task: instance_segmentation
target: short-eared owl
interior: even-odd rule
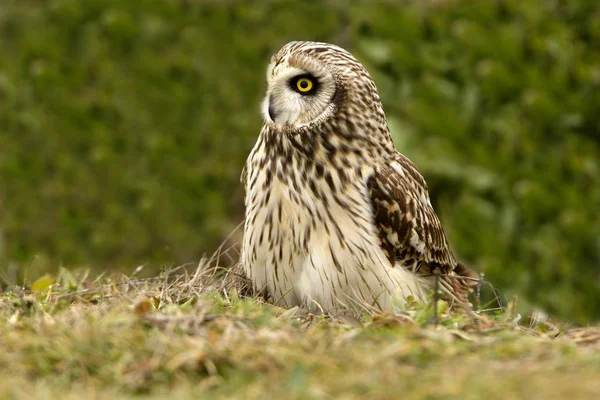
[[[262,109],[265,124],[242,172],[246,210],[242,257],[244,270],[257,290],[266,289],[275,302],[285,306],[303,305],[311,309],[333,312],[367,303],[384,310],[411,297],[422,301],[432,287],[437,275],[442,292],[450,299],[462,299],[465,292],[459,276],[470,274],[453,256],[439,221],[431,205],[425,181],[413,163],[395,149],[386,123],[386,119],[375,84],[365,68],[346,50],[331,44],[311,42],[290,42],[273,56],[267,71],[267,92]]]

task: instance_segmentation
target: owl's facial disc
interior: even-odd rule
[[[319,68],[318,64],[295,62],[286,60],[282,62],[272,62],[267,73],[268,87],[262,110],[265,121],[284,126],[300,127],[317,120],[328,118],[334,110],[332,99],[336,89],[335,80],[331,73],[323,68]]]

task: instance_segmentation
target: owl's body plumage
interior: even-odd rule
[[[334,312],[366,303],[382,309],[390,309],[393,300],[401,302],[410,297],[422,301],[433,286],[433,274],[440,274],[441,289],[451,298],[460,299],[463,293],[457,276],[464,270],[456,261],[450,250],[439,221],[430,203],[426,183],[413,163],[395,150],[375,84],[363,66],[348,52],[334,45],[311,42],[292,42],[283,47],[273,58],[267,74],[268,88],[263,110],[265,122],[258,140],[247,161],[242,177],[245,188],[246,213],[242,255],[244,270],[256,290],[266,290],[277,304],[287,306],[302,305],[314,310]]]

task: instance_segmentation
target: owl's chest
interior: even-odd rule
[[[359,271],[379,261],[381,254],[374,230],[372,212],[366,189],[366,181],[361,170],[359,174],[346,170],[330,170],[318,167],[308,168],[301,173],[274,165],[272,169],[264,168],[254,168],[249,164],[247,172],[246,215],[243,249],[243,261],[246,272],[257,288],[267,287],[276,298],[283,298],[286,305],[302,304],[301,299],[321,297],[326,293],[330,297],[332,287],[343,288],[347,270]]]
[[[282,166],[281,163],[274,163],[255,170],[250,170],[250,179],[254,184],[249,185],[246,197],[246,232],[251,241],[250,245],[260,250],[263,254],[280,251],[281,253],[310,255],[312,249],[327,241],[336,241],[343,244],[349,238],[360,233],[364,237],[370,236],[372,229],[372,221],[371,208],[366,191],[366,181],[352,171],[328,170],[323,166],[310,166],[302,170]]]

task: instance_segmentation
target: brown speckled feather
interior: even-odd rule
[[[373,211],[373,216],[381,246],[392,265],[399,265],[420,275],[429,276],[437,272],[453,288],[452,292],[463,305],[468,304],[467,297],[469,288],[477,284],[480,277],[477,273],[456,260],[449,246],[440,221],[431,205],[426,182],[414,164],[397,151],[385,166],[377,168],[367,182]]]
[[[441,274],[447,274],[455,269],[457,263],[450,249],[440,222],[430,203],[426,183],[413,163],[401,154],[397,153],[390,163],[377,169],[368,181],[368,185],[373,208],[374,216],[382,246],[392,265],[398,262],[414,271],[429,274],[433,269],[439,268]]]

